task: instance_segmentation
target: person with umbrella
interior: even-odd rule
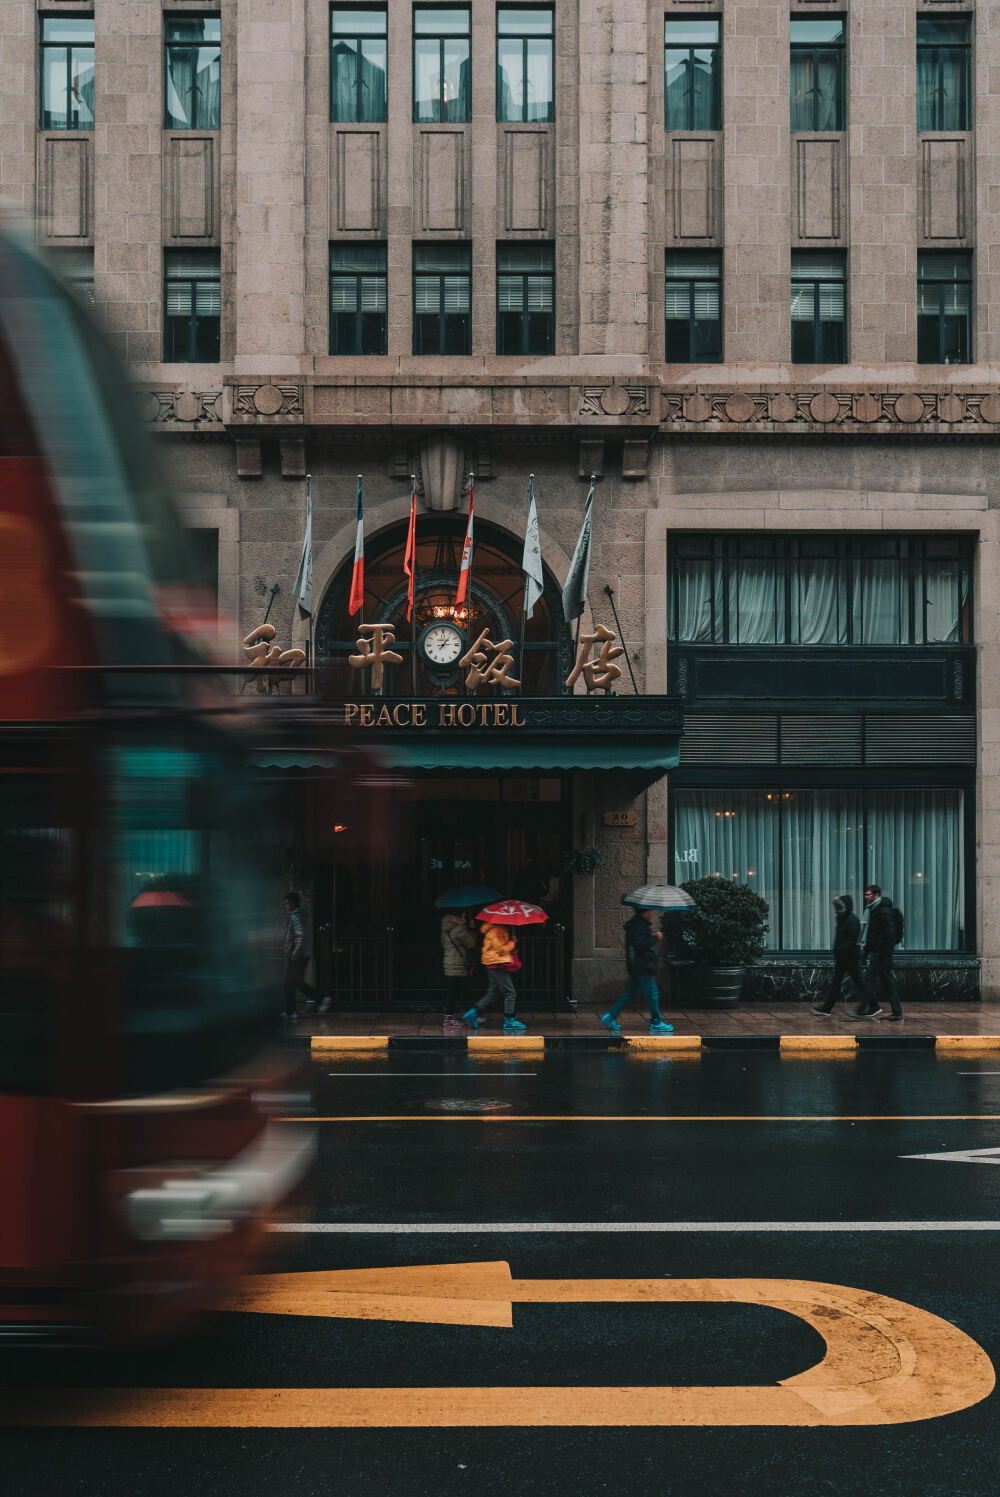
[[[461,1011],[468,1001],[468,983],[471,976],[477,937],[469,922],[469,911],[500,898],[499,892],[485,885],[469,885],[447,889],[434,903],[442,913],[440,931],[443,971],[446,990],[443,1024],[445,1031],[462,1029],[462,1020],[455,1016],[455,1010]]]
[[[670,886],[647,885],[624,896],[622,903],[635,911],[625,926],[627,983],[621,998],[601,1017],[600,1022],[614,1034],[619,1035],[623,1029],[617,1017],[633,998],[640,996],[645,998],[650,1014],[649,1033],[654,1034],[673,1033],[673,1026],[664,1021],[661,1012],[657,976],[662,968],[662,931],[653,929],[657,915],[665,910],[684,910],[694,908],[694,901],[683,891]]]
[[[506,900],[481,910],[478,920],[483,931],[483,943],[480,959],[488,974],[487,989],[482,999],[462,1014],[462,1020],[473,1033],[478,1033],[480,1016],[498,1000],[503,1002],[504,1019],[503,1033],[524,1033],[527,1027],[516,1019],[516,992],[512,974],[522,968],[511,926],[545,923],[547,914],[537,906],[520,900]]]

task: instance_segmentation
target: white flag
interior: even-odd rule
[[[312,532],[311,477],[307,475],[306,482],[306,519],[305,532],[301,557],[295,580],[294,591],[300,608],[307,614],[312,615],[312,579],[313,573]]]
[[[525,578],[524,615],[527,620],[531,618],[536,605],[544,590],[544,580],[540,548],[537,513],[533,487],[533,474],[529,479],[529,503],[522,563],[522,569]]]
[[[581,528],[562,595],[564,617],[567,622],[571,622],[581,616],[586,606],[589,580],[592,527],[592,513],[596,480],[592,477]]]

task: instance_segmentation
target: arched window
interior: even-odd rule
[[[466,673],[449,654],[458,646],[446,636],[427,642],[428,631],[442,626],[461,635],[460,659],[485,629],[494,644],[506,639],[513,641],[510,675],[520,680],[520,695],[559,696],[571,665],[569,631],[562,625],[561,592],[547,570],[543,595],[525,626],[523,657],[520,644],[524,592],[520,542],[477,519],[470,594],[460,616],[455,614],[454,603],[465,530],[464,516],[430,516],[417,519],[415,607],[412,625],[406,618],[408,581],[403,569],[408,522],[391,525],[367,542],[365,564],[364,610],[352,618],[348,612],[352,565],[349,558],[337,573],[323,600],[316,621],[316,660],[331,693],[344,698],[371,694],[370,672],[351,669],[348,657],[356,651],[359,623],[392,623],[395,629],[395,651],[403,657],[402,665],[387,665],[382,691],[386,696],[467,695]],[[480,685],[475,695],[510,694],[501,687]],[[412,657],[416,646],[415,688]]]

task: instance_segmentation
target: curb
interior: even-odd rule
[[[465,1051],[484,1054],[583,1051],[688,1052],[705,1053],[736,1050],[775,1053],[788,1057],[875,1050],[902,1049],[949,1052],[994,1051],[1000,1049],[1000,1036],[988,1036],[866,1033],[857,1035],[682,1035],[621,1037],[594,1035],[443,1036],[425,1035],[390,1035],[289,1037],[290,1043],[307,1044],[313,1056],[350,1052]]]

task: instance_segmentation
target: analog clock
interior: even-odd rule
[[[463,652],[464,646],[464,635],[451,623],[438,623],[430,626],[423,631],[418,643],[421,654],[429,665],[440,669],[454,666]]]

